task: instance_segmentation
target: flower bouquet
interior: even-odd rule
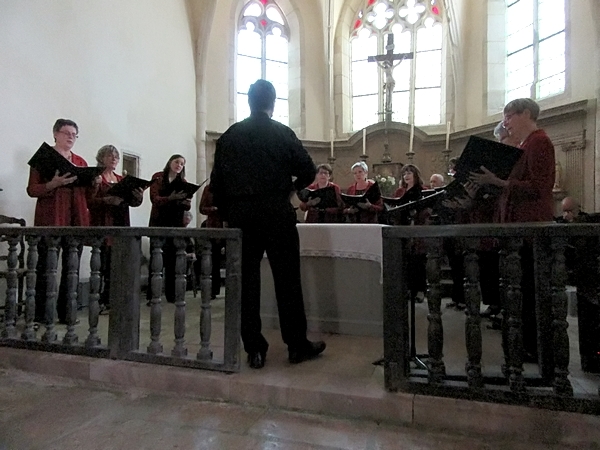
[[[398,187],[396,179],[392,176],[388,176],[376,175],[375,180],[378,184],[380,188],[381,194],[386,197],[392,197]]]

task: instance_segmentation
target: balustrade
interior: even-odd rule
[[[239,370],[240,361],[241,237],[240,230],[207,229],[103,228],[85,228],[23,227],[1,230],[8,243],[7,270],[7,284],[4,319],[0,326],[0,345],[41,350],[200,368],[230,372]],[[225,310],[222,359],[215,360],[211,342],[212,321],[210,280],[211,268],[211,239],[223,239],[226,244],[226,268]],[[174,347],[166,354],[160,337],[164,312],[162,308],[163,266],[162,248],[168,240],[175,246],[175,301],[173,315]],[[187,244],[195,238],[202,250],[198,256],[201,267],[202,298],[199,314],[187,315],[186,292]],[[108,320],[107,342],[103,343],[99,333],[100,310],[99,303],[102,283],[101,272],[101,247],[106,237],[110,238],[112,255],[109,293],[111,308]],[[141,337],[141,242],[144,235],[150,238],[150,261],[148,287],[150,291],[149,334]],[[24,236],[27,242],[26,273],[26,293],[23,305],[19,305],[17,291],[18,246]],[[63,259],[66,287],[65,320],[57,325],[57,311],[59,255],[60,250],[66,253]],[[78,313],[80,284],[79,275],[80,265],[89,262],[89,289],[87,318]],[[192,317],[198,317],[199,338],[197,355],[188,356],[188,345],[186,341],[186,325]],[[38,304],[38,312],[44,315],[42,336],[38,339],[36,322],[36,286],[39,276],[45,280],[44,304]],[[87,319],[88,336],[80,336],[82,327],[78,326],[80,319]],[[89,248],[89,260],[81,258],[82,243]],[[44,259],[44,273],[37,273],[40,254]],[[150,341],[144,349],[140,348],[140,339]]]

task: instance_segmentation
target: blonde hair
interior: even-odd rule
[[[105,145],[100,148],[97,153],[96,157],[97,165],[99,166],[103,166],[103,161],[104,157],[110,154],[111,155],[115,155],[119,158],[120,158],[120,154],[116,147],[112,145],[108,144],[110,145]]]

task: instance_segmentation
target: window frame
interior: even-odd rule
[[[248,55],[240,55],[238,48],[238,42],[241,30],[245,30],[248,23],[254,24],[254,32],[259,33],[261,44],[260,55],[260,78],[267,79],[267,66],[269,61],[276,63],[282,63],[286,65],[287,78],[285,82],[287,89],[285,92],[277,88],[277,82],[272,83],[276,86],[276,93],[277,93],[274,119],[284,117],[283,123],[289,125],[290,115],[289,95],[290,91],[290,72],[291,68],[290,61],[291,57],[290,52],[290,28],[288,20],[279,5],[273,0],[251,0],[243,6],[239,14],[235,35],[235,43],[236,47],[235,56],[235,63],[234,90],[235,94],[234,107],[234,115],[236,122],[245,119],[239,113],[239,99],[244,96],[247,105],[247,91],[240,91],[238,83],[238,58],[241,56],[248,57]],[[288,52],[286,61],[278,61],[267,58],[267,35],[273,35],[273,28],[277,28],[281,31],[280,36],[288,41]],[[284,23],[282,24],[267,17],[267,9],[274,8],[280,15]],[[245,16],[244,14],[252,5],[257,5],[261,10],[260,16]],[[278,107],[283,101],[286,105],[286,113],[282,115],[278,113]],[[268,80],[272,82],[275,80]]]
[[[366,1],[367,5],[359,9],[355,15],[349,38],[349,95],[351,115],[349,126],[351,131],[356,131],[361,128],[355,128],[354,111],[355,98],[367,96],[365,95],[353,95],[353,64],[364,60],[354,60],[352,53],[352,41],[357,38],[359,33],[366,28],[377,38],[377,55],[383,54],[385,50],[387,34],[392,32],[394,25],[400,24],[411,33],[411,45],[410,52],[416,57],[408,62],[411,64],[408,90],[399,88],[397,82],[393,92],[395,98],[401,95],[408,95],[409,99],[407,123],[414,123],[415,107],[417,92],[433,89],[438,89],[440,93],[439,110],[439,122],[422,124],[419,126],[437,126],[444,123],[446,115],[444,109],[446,88],[444,80],[446,73],[446,52],[447,44],[446,29],[447,25],[444,19],[444,13],[441,7],[441,2],[433,4],[426,2],[425,7],[418,20],[412,25],[398,14],[400,9],[406,6],[405,0],[397,3],[384,0]],[[417,59],[419,54],[425,54],[432,51],[440,52],[440,69],[439,84],[435,86],[417,87],[415,77]],[[441,26],[441,44],[439,48],[431,49],[417,50],[418,30],[425,28],[425,21],[431,18],[435,21],[434,26]],[[385,26],[379,29],[370,24],[366,25],[366,19],[378,3],[383,3],[394,9],[394,16],[390,18]],[[383,69],[377,65],[377,101],[378,105],[377,118],[368,125],[385,121],[385,95],[383,86],[385,79]],[[399,111],[394,111],[393,116],[404,115]],[[437,14],[432,13],[432,8],[438,8]],[[396,44],[395,53],[401,52]],[[401,64],[407,64],[404,60]],[[392,105],[396,104],[393,99]]]

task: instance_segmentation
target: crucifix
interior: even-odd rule
[[[395,85],[395,81],[393,77],[393,69],[405,59],[413,59],[413,53],[402,53],[394,54],[394,37],[393,33],[388,33],[387,38],[386,53],[381,55],[371,56],[368,57],[368,62],[377,62],[378,66],[383,69],[385,76],[384,85],[383,85],[385,92],[385,103],[384,112],[386,125],[387,124],[392,121],[392,116],[393,112],[392,107],[392,96]]]
[[[393,70],[405,59],[413,59],[413,53],[402,53],[394,54],[394,37],[393,33],[388,33],[387,38],[386,53],[381,55],[371,56],[368,57],[368,62],[377,62],[378,66],[384,71],[385,77],[384,83],[385,97],[384,115],[385,123],[385,137],[384,150],[382,158],[382,163],[388,163],[393,161],[389,152],[388,131],[388,125],[392,120],[393,111],[392,106],[392,98],[395,85],[395,81],[393,77]]]

